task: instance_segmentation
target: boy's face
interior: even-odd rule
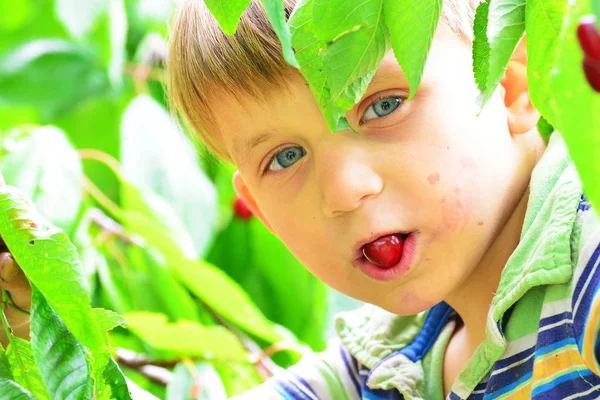
[[[239,169],[234,181],[237,190],[263,221],[313,274],[338,291],[398,314],[416,313],[430,307],[458,289],[478,264],[525,192],[534,162],[520,139],[510,132],[501,88],[488,103],[479,118],[474,100],[478,94],[473,78],[470,47],[440,26],[433,42],[419,91],[409,103],[400,100],[408,95],[408,85],[392,52],[387,54],[363,98],[346,116],[358,135],[348,130],[331,135],[309,88],[301,77],[292,83],[291,93],[282,90],[264,104],[240,97],[240,104],[225,98],[218,105],[218,126],[225,145]],[[356,267],[357,245],[390,232],[410,232],[410,244],[405,245],[403,257],[412,252],[412,262],[407,270],[381,270],[377,280]],[[264,133],[270,134],[250,150],[242,146]]]

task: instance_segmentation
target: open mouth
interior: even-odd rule
[[[359,268],[364,273],[375,280],[382,281],[389,281],[397,279],[406,274],[411,268],[414,261],[418,231],[414,231],[406,234],[402,233],[398,233],[386,235],[366,244],[362,248],[363,255],[354,262],[355,267]]]

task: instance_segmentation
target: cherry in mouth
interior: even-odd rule
[[[392,234],[381,237],[374,241],[362,247],[364,257],[371,263],[383,268],[390,268],[397,264],[401,258],[403,250],[405,237],[400,234]]]

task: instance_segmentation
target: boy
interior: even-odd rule
[[[539,116],[528,97],[524,43],[515,52],[497,91],[478,117],[475,102],[477,91],[471,67],[471,29],[476,1],[446,0],[420,85],[413,100],[406,102],[409,86],[391,51],[384,58],[364,97],[345,115],[353,129],[331,134],[303,77],[282,59],[280,45],[258,1],[252,1],[233,38],[224,35],[201,1],[183,1],[175,18],[169,63],[169,88],[174,108],[214,154],[236,165],[234,188],[255,214],[284,243],[313,274],[332,287],[370,305],[339,316],[336,322],[338,336],[323,353],[305,357],[300,363],[240,397],[246,399],[347,399],[534,398],[553,399],[600,398],[598,328],[600,304],[598,259],[600,236],[598,219],[583,196],[580,182],[559,133],[553,134],[547,148],[535,128]],[[289,15],[294,2],[285,2]]]

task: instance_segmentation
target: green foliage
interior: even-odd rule
[[[284,58],[289,64],[297,68],[298,64],[292,47],[289,27],[286,23],[285,9],[281,0],[262,0],[269,20],[271,23],[281,43]]]
[[[27,391],[20,386],[15,382],[11,380],[3,378],[0,378],[0,398],[7,400],[35,400],[31,393]]]
[[[492,95],[502,78],[509,60],[525,31],[525,8],[526,0],[493,0],[486,6],[478,7],[477,11],[483,13],[487,12],[487,25],[484,31],[484,17],[480,16],[477,20],[482,22],[478,27],[479,37],[475,38],[480,42],[476,50],[484,52],[473,56],[480,62],[485,55],[489,46],[489,54],[483,67],[479,70],[475,69],[475,78],[480,87],[481,94],[477,101],[482,109]],[[485,72],[485,76],[478,75]]]
[[[565,0],[530,0],[527,2],[526,15],[527,48],[528,62],[527,69],[529,90],[532,102],[536,108],[549,123],[555,123],[555,117],[551,102],[556,93],[552,90],[550,72],[554,68],[561,29],[567,3]]]
[[[61,130],[51,126],[34,128],[30,133],[15,134],[11,137],[7,137],[3,142],[6,154],[0,161],[0,168],[8,184],[18,183],[21,191],[29,198],[35,202],[40,213],[66,232],[71,232],[80,207],[82,196],[81,190],[82,168],[80,159]]]
[[[177,356],[194,356],[210,360],[246,362],[247,358],[245,349],[235,336],[223,327],[205,327],[193,321],[180,320],[175,323],[169,323],[164,315],[138,311],[124,314],[129,329],[141,339],[156,349],[171,352]]]
[[[69,331],[60,318],[52,309],[42,294],[33,287],[31,314],[31,343],[35,360],[49,395],[52,398],[64,399],[68,398],[77,399],[87,399],[93,397],[93,382],[87,378],[92,371],[86,359],[85,349]]]
[[[98,66],[92,55],[84,49],[68,41],[52,39],[43,39],[27,43],[0,58],[0,101],[12,104],[24,104],[36,106],[48,115],[65,111],[75,103],[89,97],[101,94],[107,90],[108,79],[105,71]]]
[[[566,10],[566,16],[561,33],[557,53],[557,60],[551,82],[553,111],[555,118],[553,125],[558,131],[562,133],[583,183],[585,193],[593,204],[600,204],[600,150],[600,96],[597,92],[593,91],[586,80],[581,67],[583,58],[583,54],[576,36],[576,29],[581,17],[591,12],[589,1],[580,1],[569,5]]]
[[[140,95],[129,104],[124,113],[121,125],[121,153],[122,175],[132,184],[149,190],[157,194],[168,202],[184,225],[182,229],[189,233],[193,244],[194,252],[189,254],[192,257],[204,256],[211,242],[218,222],[217,193],[213,184],[199,166],[194,147],[180,131],[162,106],[148,95]],[[148,115],[152,115],[153,119],[148,119]],[[145,164],[148,168],[139,168]]]
[[[385,11],[385,22],[390,31],[392,47],[395,55],[407,78],[410,89],[410,95],[408,99],[412,98],[418,89],[434,34],[440,17],[443,0],[433,0],[424,6],[415,7],[413,3],[393,0],[383,0]]]
[[[49,399],[37,365],[36,364],[30,342],[23,339],[9,335],[10,342],[6,350],[6,355],[10,365],[12,374],[15,382],[27,390],[40,400]]]
[[[224,32],[229,35],[233,35],[235,33],[242,14],[249,4],[251,0],[207,0],[206,3],[207,8],[211,11],[212,15],[216,18]]]
[[[284,339],[323,349],[328,292],[256,218],[246,221],[233,216],[232,166],[214,162],[202,147],[199,155],[166,110],[163,86],[168,20],[174,2],[157,0],[17,0],[0,17],[0,169],[10,186],[0,188],[0,235],[34,287],[30,342],[13,336],[5,318],[2,322],[10,336],[6,354],[0,350],[0,399],[66,398],[131,399],[123,372],[145,390],[164,398],[218,399],[239,394],[263,381],[251,361],[258,355],[241,344],[250,341],[260,349]],[[299,0],[288,21],[281,0],[262,0],[281,45],[284,58],[304,75],[332,133],[351,128],[344,114],[361,100],[382,58],[391,48],[408,82],[411,98],[417,94],[444,1],[372,0]],[[574,31],[581,15],[600,11],[599,0],[577,0],[568,5],[566,0],[485,0],[478,7],[474,24],[473,71],[481,108],[495,91],[518,42],[527,33],[528,79],[531,99],[542,115],[537,128],[546,139],[555,128],[564,136],[592,203],[600,203],[599,165],[600,145],[599,95],[590,89],[581,70],[582,54]],[[147,362],[176,361],[167,389],[145,378],[142,368],[127,364],[110,345],[143,354]],[[207,0],[207,6],[228,35],[233,35],[249,0]],[[296,354],[274,359],[285,367],[297,360]],[[340,300],[341,309],[355,306]]]

